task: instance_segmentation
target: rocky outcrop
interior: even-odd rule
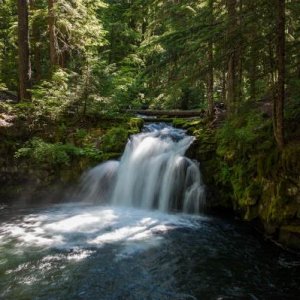
[[[288,247],[300,250],[300,142],[290,142],[283,151],[279,152],[272,140],[272,133],[269,128],[270,124],[261,120],[250,124],[246,122],[237,124],[240,120],[233,120],[234,124],[225,124],[220,128],[212,128],[203,123],[192,124],[187,121],[179,126],[185,128],[197,138],[189,151],[188,156],[199,160],[204,180],[208,187],[208,202],[212,210],[219,209],[229,209],[246,221],[253,222],[260,225],[266,235]]]

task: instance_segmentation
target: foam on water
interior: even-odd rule
[[[121,245],[120,252],[118,255],[130,255],[138,251],[142,251],[160,244],[163,240],[163,232],[180,227],[193,227],[198,228],[200,223],[194,221],[205,217],[190,217],[183,215],[177,215],[167,214],[156,211],[145,211],[140,209],[103,206],[87,206],[75,204],[69,204],[65,205],[57,205],[49,209],[44,209],[37,213],[31,213],[7,223],[2,223],[0,234],[0,247],[14,240],[16,250],[31,247],[50,248],[55,248],[63,250],[71,250],[99,248],[109,244]],[[79,252],[79,258],[88,254]]]

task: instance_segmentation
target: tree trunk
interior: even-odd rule
[[[236,108],[237,108],[242,100],[243,94],[243,51],[242,47],[243,41],[241,32],[239,32],[236,41],[237,46],[236,47],[236,53],[235,57],[237,66],[236,73],[237,78],[236,87]],[[236,30],[237,32],[238,28],[243,28],[244,24],[243,23],[243,15],[244,17],[243,8],[243,0],[238,0],[238,5],[239,9],[237,19]]]
[[[54,5],[56,1],[57,0],[48,0],[48,24],[49,30],[50,50],[50,60],[52,68],[55,68],[55,66],[59,65],[58,47],[56,34],[55,21],[55,16]]]
[[[18,0],[17,6],[18,10],[18,66],[19,88],[19,101],[31,100],[31,95],[29,90],[31,87],[31,69],[30,62],[29,41],[29,37],[28,14],[28,5],[27,0]]]
[[[181,118],[188,117],[200,117],[204,115],[205,111],[203,110],[134,110],[128,109],[130,110],[126,110],[123,112],[134,114],[139,114],[147,116],[157,116],[176,117],[183,117]]]
[[[208,113],[209,117],[212,117],[214,113],[213,106],[214,108],[214,98],[213,100],[214,92],[214,78],[213,57],[213,41],[212,37],[210,37],[208,45],[208,69],[209,67],[208,74],[207,88],[208,106]],[[213,8],[214,0],[208,0],[209,18],[209,23],[212,24],[213,22]]]
[[[115,63],[116,59],[115,54],[115,46],[116,48],[115,41],[116,37],[115,32],[115,25],[113,24],[111,24],[110,33],[109,41],[110,45],[109,58],[109,64]]]
[[[277,0],[277,62],[278,78],[276,90],[277,90],[276,96],[274,100],[274,106],[275,116],[274,114],[275,122],[275,126],[274,130],[275,136],[279,149],[282,149],[284,145],[284,111],[285,89],[285,0]]]
[[[31,39],[32,51],[32,80],[33,84],[37,83],[41,80],[42,74],[41,76],[42,70],[41,53],[39,45],[41,32],[40,33],[40,28],[37,24],[33,23],[32,26],[32,35]],[[36,10],[36,6],[35,4],[36,0],[29,0],[31,12],[32,11]]]
[[[222,84],[221,91],[221,98],[223,103],[226,104],[227,104],[226,91],[226,66],[224,66],[226,65],[222,66],[222,73],[221,77],[222,76],[221,80]]]
[[[237,28],[236,0],[227,0],[227,4],[228,16],[229,19],[228,24],[228,34],[227,41],[230,46],[228,56],[228,63],[227,84],[227,106],[230,112],[233,112],[235,109],[237,95],[236,91],[237,87],[237,58],[236,39],[235,39]]]
[[[249,72],[249,79],[250,97],[251,101],[255,101],[256,100],[257,88],[256,90],[257,72],[257,51],[256,47],[253,46],[255,45],[251,45],[250,55],[251,59],[251,62]],[[253,40],[252,43],[254,43]]]
[[[227,98],[226,96],[228,110],[232,113],[234,109],[233,108],[235,104],[236,94],[236,90],[235,92],[236,86],[236,78],[235,74],[236,74],[235,53],[231,53],[230,58],[229,56],[227,79]]]

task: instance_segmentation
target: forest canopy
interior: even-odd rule
[[[205,109],[211,118],[214,113],[214,103],[224,103],[229,117],[248,105],[271,105],[269,114],[273,116],[274,135],[280,148],[285,144],[284,115],[299,116],[300,82],[300,2],[295,0],[257,0],[253,1],[233,0],[95,0],[17,0],[0,0],[0,89],[17,93],[19,102],[24,103],[36,114],[55,119],[70,111],[76,114],[96,113],[101,114],[113,114],[129,108],[176,109]]]

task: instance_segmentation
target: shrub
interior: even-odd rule
[[[75,146],[71,144],[53,143],[48,143],[39,138],[35,138],[27,142],[23,147],[16,151],[15,156],[16,159],[24,158],[29,159],[32,164],[36,165],[45,164],[43,165],[56,166],[63,165],[68,166],[73,158],[78,157],[87,157],[94,160],[100,160],[103,153],[95,148],[80,148]]]

